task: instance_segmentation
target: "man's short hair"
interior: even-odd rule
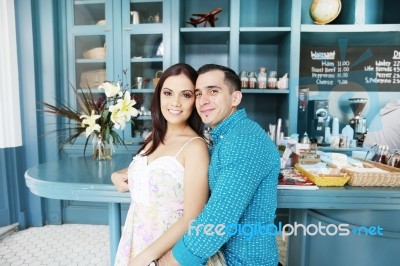
[[[227,86],[229,89],[230,93],[232,93],[235,91],[241,91],[241,86],[240,77],[230,68],[221,65],[213,64],[206,64],[204,65],[198,69],[198,74],[200,75],[211,71],[218,70],[223,72],[224,74],[224,82]]]

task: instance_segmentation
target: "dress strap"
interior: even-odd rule
[[[183,150],[192,140],[196,139],[200,139],[205,140],[201,137],[197,136],[198,137],[194,137],[187,141],[177,153],[174,157],[175,158],[177,158],[179,155]]]

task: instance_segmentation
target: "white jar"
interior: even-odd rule
[[[270,71],[268,75],[268,87],[269,89],[273,89],[276,88],[277,78],[277,72],[275,71]]]
[[[263,89],[267,88],[267,76],[266,69],[265,67],[261,67],[258,74],[257,80],[257,84],[259,89]]]

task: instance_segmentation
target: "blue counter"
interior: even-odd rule
[[[364,227],[368,229],[378,226],[382,227],[382,235],[371,236],[363,234],[359,235],[352,233],[346,236],[332,235],[325,236],[318,234],[312,236],[300,234],[289,236],[288,255],[288,265],[396,265],[398,252],[400,252],[400,188],[355,187],[345,186],[322,188],[315,190],[278,190],[278,208],[289,209],[289,224],[296,224],[330,226],[332,231],[337,226],[344,223],[352,230],[364,232]],[[115,155],[111,161],[97,161],[89,157],[68,158],[59,161],[42,164],[27,170],[25,174],[26,183],[31,192],[39,196],[53,199],[104,202],[109,204],[110,244],[111,261],[113,261],[120,236],[121,224],[121,216],[120,203],[130,203],[129,193],[118,193],[110,180],[111,173],[128,166],[131,160],[131,156],[123,155]]]

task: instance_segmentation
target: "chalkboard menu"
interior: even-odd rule
[[[306,86],[312,91],[326,91],[337,90],[339,86],[341,91],[346,90],[352,91],[360,89],[371,92],[392,91],[390,92],[400,91],[400,46],[376,46],[372,47],[356,46],[352,47],[348,46],[344,47],[336,46],[325,46],[323,47],[302,47],[301,51],[300,70],[300,86]]]

